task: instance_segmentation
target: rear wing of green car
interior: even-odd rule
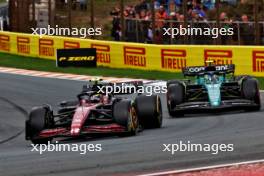
[[[208,72],[214,72],[216,74],[234,74],[235,70],[235,66],[234,64],[231,64],[227,65],[222,65],[200,66],[186,67],[182,69],[182,72],[184,76],[197,76],[202,75]]]

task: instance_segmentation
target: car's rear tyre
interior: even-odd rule
[[[138,126],[139,124],[138,119],[135,108],[131,101],[132,100],[120,100],[122,101],[115,102],[113,106],[113,117],[116,123],[122,126],[126,127],[126,129],[127,133],[124,133],[118,136],[132,136],[137,134],[138,130]]]
[[[168,87],[173,84],[182,84],[182,82],[178,80],[168,80],[167,83],[167,87]]]
[[[145,128],[160,128],[162,125],[163,116],[162,111],[162,106],[160,98],[158,95],[154,95],[150,96],[140,95],[142,96],[138,96],[135,100],[136,109],[140,124]]]
[[[176,106],[184,102],[185,96],[184,84],[183,86],[180,82],[176,83],[168,84],[167,90],[167,104],[169,115],[173,117],[182,117],[184,116],[184,112],[182,111],[175,111]]]
[[[53,139],[51,138],[40,138],[39,135],[41,131],[52,126],[52,116],[51,111],[48,107],[42,106],[44,107],[34,107],[31,111],[29,115],[29,119],[26,122],[26,138],[31,140],[33,144],[42,144],[47,143]]]
[[[253,76],[245,75],[239,75],[234,77],[234,81],[240,82],[238,81],[243,81],[243,79],[251,79],[252,77]]]
[[[253,101],[258,106],[250,107],[246,108],[247,111],[256,111],[260,110],[261,106],[260,96],[259,89],[259,84],[257,80],[249,77],[250,78],[244,78],[241,87],[241,91],[242,95],[245,99]]]

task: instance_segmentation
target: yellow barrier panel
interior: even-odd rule
[[[92,47],[97,49],[97,59],[98,65],[116,68],[133,68],[147,70],[152,70],[176,72],[180,72],[183,67],[190,66],[203,65],[205,60],[210,59],[214,60],[219,64],[228,64],[232,63],[236,65],[236,74],[247,74],[257,76],[264,76],[264,47],[258,46],[228,46],[186,45],[164,45],[142,44],[135,43],[115,42],[103,41],[65,37],[45,36],[38,36],[29,34],[5,32],[0,32],[0,52],[43,58],[55,60],[56,58],[56,49],[63,48],[88,48]]]

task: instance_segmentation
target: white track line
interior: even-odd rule
[[[3,73],[7,72],[15,70],[12,68],[7,68],[3,69],[1,68],[0,72],[5,72]]]
[[[240,165],[246,165],[251,164],[264,163],[264,159],[262,160],[257,160],[242,162],[227,164],[223,164],[210,166],[194,168],[188,169],[176,170],[161,172],[152,173],[148,174],[136,175],[139,176],[159,176],[171,174],[177,174],[191,172],[213,169],[217,169],[226,167],[230,167]]]

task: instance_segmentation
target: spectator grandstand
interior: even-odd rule
[[[46,5],[45,7],[49,10],[48,14],[49,18],[48,22],[52,25],[57,24],[62,27],[73,27],[102,26],[104,35],[96,39],[103,39],[119,41],[164,44],[220,44],[245,45],[264,44],[264,0],[172,0],[138,0],[134,1],[130,0],[102,0],[98,1],[92,0],[40,0],[36,1],[28,0],[10,0],[10,2],[17,1],[18,3],[27,2],[30,15],[29,22],[25,20],[16,20],[19,21],[26,21],[24,24],[28,24],[32,27],[37,24],[36,21],[37,14],[33,15],[39,11],[36,8],[45,2],[46,4],[55,2],[55,5]],[[234,32],[233,36],[219,36],[217,39],[210,36],[197,35],[193,36],[189,35],[185,36],[178,35],[173,38],[169,36],[164,36],[164,28],[180,28],[180,26],[189,26],[192,28],[223,28],[228,29],[232,28]],[[27,30],[16,28],[12,24],[10,31],[16,31],[27,32]],[[13,19],[19,15],[12,15]],[[13,7],[12,12],[16,11]],[[35,1],[35,5],[31,4]],[[18,17],[23,19],[23,16]]]
[[[157,0],[154,2],[155,18],[155,25],[152,26],[152,20],[151,1],[144,0],[140,0],[135,6],[129,5],[125,6],[123,14],[125,18],[125,33],[124,37],[125,41],[138,42],[165,44],[184,44],[184,36],[178,36],[174,39],[167,36],[162,36],[163,32],[162,29],[170,27],[179,28],[180,25],[184,25],[184,21],[185,19],[182,0]],[[219,27],[229,28],[233,28],[234,32],[234,36],[220,36],[218,44],[234,44],[251,45],[255,44],[255,24],[253,11],[248,14],[239,14],[239,12],[232,14],[230,10],[236,9],[248,3],[244,0],[240,1],[234,0],[224,0],[220,2],[221,9],[227,9],[221,12],[218,17],[220,25]],[[187,24],[194,28],[212,28],[217,27],[216,1],[212,0],[187,0],[187,13],[185,14],[187,19]],[[209,36],[188,36],[186,44],[215,44],[216,40]],[[263,15],[261,20],[258,22],[260,31],[261,42],[263,43]],[[121,31],[120,26],[117,31]],[[150,30],[154,27],[155,30]],[[112,31],[115,31],[114,27]]]

